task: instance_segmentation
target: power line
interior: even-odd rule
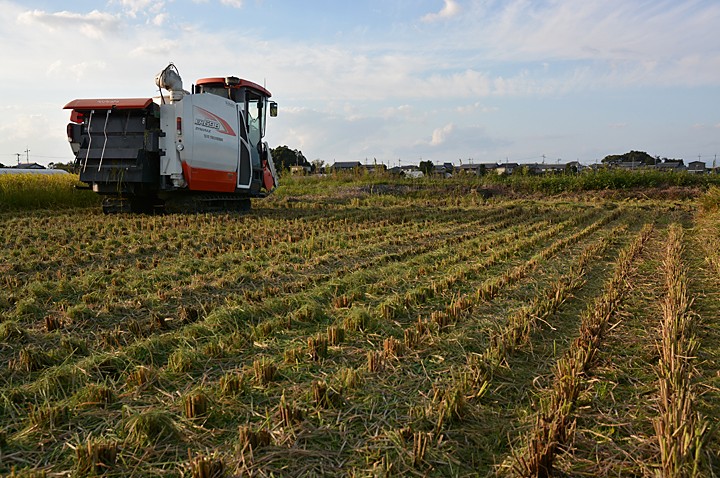
[[[34,154],[34,158],[56,159],[61,159],[74,160],[74,157],[72,155],[68,156],[64,156],[60,157],[56,156],[51,156]],[[19,156],[26,152],[24,151],[21,153],[0,153],[0,155],[5,156],[16,156],[19,160]]]

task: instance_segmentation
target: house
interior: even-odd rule
[[[580,172],[584,167],[577,161],[572,161],[568,163],[538,163],[527,165],[531,173],[538,174],[552,174],[575,173]]]
[[[470,164],[462,164],[457,168],[459,172],[468,173],[473,173],[478,175],[482,175],[487,173],[496,171],[498,167],[499,167],[497,163],[472,163]]]
[[[693,161],[688,163],[687,172],[694,174],[706,174],[708,171],[705,162],[701,161]]]
[[[31,169],[35,170],[42,169],[46,169],[45,166],[32,162],[34,163],[19,163],[11,168],[15,169]]]
[[[621,162],[613,163],[609,166],[614,167],[621,169],[628,169],[632,170],[646,167],[646,164],[640,161],[625,161]]]
[[[472,174],[479,174],[479,170],[480,166],[479,164],[462,164],[456,168],[459,173]]]
[[[347,161],[345,162],[337,162],[330,166],[329,170],[337,172],[342,171],[348,172],[359,171],[365,171],[369,173],[374,173],[380,171],[386,171],[387,169],[386,165],[381,163],[367,164],[363,164],[359,161]]]
[[[566,163],[564,166],[564,171],[566,172],[570,172],[574,173],[581,172],[581,171],[586,168],[578,161],[573,161]]]
[[[363,165],[358,161],[347,161],[343,162],[335,162],[330,168],[331,170],[336,171],[352,171],[356,169],[361,167]]]
[[[420,170],[418,165],[405,165],[403,166],[397,166],[389,169],[388,172],[394,175],[411,178],[419,178],[424,176],[424,173]]]
[[[660,171],[672,171],[674,172],[679,171],[683,171],[687,169],[684,165],[682,160],[675,161],[673,160],[667,160],[663,162],[657,164],[653,167]]]
[[[434,165],[433,167],[432,174],[435,175],[445,177],[451,177],[452,175],[452,170],[448,170],[445,165]]]
[[[379,172],[383,172],[387,170],[387,166],[385,164],[379,163],[375,163],[377,164],[372,164],[360,165],[360,167],[365,169],[367,172],[372,173]]]
[[[437,164],[433,166],[432,174],[445,177],[445,178],[452,177],[453,173],[455,172],[455,168],[453,164],[448,162],[441,164]]]
[[[304,175],[310,174],[311,170],[311,166],[290,166],[290,171],[291,175],[303,176]]]
[[[519,169],[520,165],[516,163],[503,163],[499,165],[498,166],[495,170],[498,175],[508,175],[512,174],[515,170]]]

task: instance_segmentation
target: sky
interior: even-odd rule
[[[720,147],[720,0],[407,0],[123,0],[94,1],[0,0],[0,163],[11,165],[19,160],[44,164],[74,160],[65,134],[70,112],[61,108],[75,98],[157,97],[154,76],[172,61],[177,66],[187,90],[197,78],[233,75],[266,85],[279,105],[279,116],[270,119],[266,139],[271,147],[284,145],[301,151],[308,160],[377,162],[393,166],[419,163],[568,162],[594,163],[608,155],[638,150],[660,157],[701,160],[712,166]]]

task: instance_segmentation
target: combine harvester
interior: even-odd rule
[[[125,212],[189,212],[249,210],[252,197],[264,197],[278,185],[278,178],[267,143],[263,141],[267,116],[277,116],[277,103],[269,101],[272,93],[258,84],[232,76],[199,79],[192,87],[192,92],[185,91],[177,69],[172,63],[156,76],[155,81],[160,91],[159,98],[93,99],[75,99],[63,108],[72,110],[67,135],[75,156],[75,166],[81,180],[97,193],[105,196],[103,207],[104,213]],[[170,94],[163,97],[163,88]]]

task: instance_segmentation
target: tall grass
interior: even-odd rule
[[[86,207],[98,205],[100,201],[100,197],[91,191],[75,189],[75,185],[80,184],[77,176],[72,174],[64,175],[47,175],[27,173],[28,174],[0,174],[0,211],[10,211],[40,209],[60,209],[78,207]]]

